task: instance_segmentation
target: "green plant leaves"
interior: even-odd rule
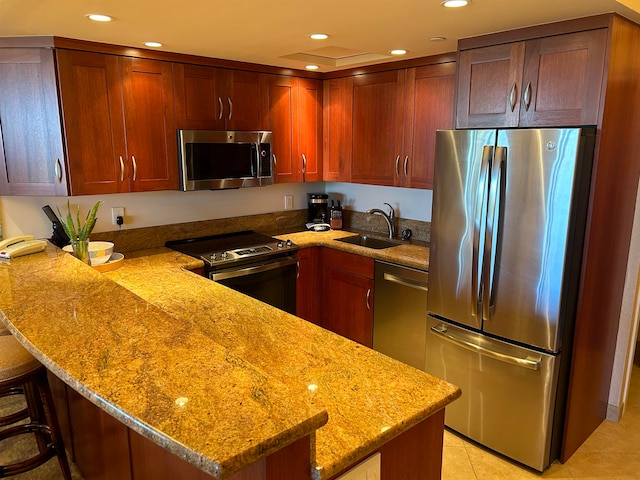
[[[61,222],[63,229],[72,242],[75,239],[83,241],[86,241],[94,227],[97,219],[96,214],[102,203],[102,201],[97,201],[87,214],[84,223],[81,222],[79,206],[76,212],[75,221],[71,212],[69,200],[67,200],[67,214],[63,217],[58,207],[58,214],[61,219]]]

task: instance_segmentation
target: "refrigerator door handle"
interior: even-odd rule
[[[538,371],[542,360],[542,356],[534,357],[527,355],[525,358],[517,357],[492,350],[464,339],[458,337],[453,333],[449,332],[445,325],[441,325],[431,326],[431,331],[440,337],[460,347],[494,359],[528,369]]]
[[[491,179],[489,185],[489,196],[484,249],[483,268],[483,297],[482,301],[483,313],[483,320],[491,320],[495,310],[495,292],[496,258],[498,250],[498,243],[499,235],[498,228],[502,199],[502,190],[501,186],[502,178],[502,170],[505,164],[507,152],[506,147],[496,147],[491,172]]]
[[[472,295],[471,304],[472,312],[472,316],[478,316],[482,300],[480,287],[483,258],[482,256],[483,250],[480,245],[480,239],[484,237],[485,232],[488,188],[489,170],[494,151],[494,147],[486,144],[483,149],[479,181],[477,192],[474,225],[472,269],[472,283],[471,287]]]

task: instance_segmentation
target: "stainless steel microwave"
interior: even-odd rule
[[[180,175],[180,187],[182,191],[213,189],[229,189],[267,185],[273,184],[273,172],[271,148],[272,133],[268,131],[221,131],[199,130],[178,130],[179,165]]]

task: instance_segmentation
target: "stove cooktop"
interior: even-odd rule
[[[166,242],[165,246],[190,256],[202,259],[208,269],[216,269],[238,263],[257,262],[265,258],[290,254],[298,250],[298,246],[289,240],[285,241],[251,231],[238,232]]]

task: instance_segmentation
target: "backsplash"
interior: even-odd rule
[[[92,234],[91,240],[113,241],[115,251],[125,253],[150,248],[163,247],[166,241],[175,240],[247,230],[254,230],[262,233],[271,234],[302,230],[307,220],[307,209],[302,210],[289,210],[271,213],[241,216],[192,222],[146,227],[117,231],[101,232]],[[383,217],[345,209],[343,222],[344,228],[368,232],[383,236],[387,236],[387,227]],[[405,229],[409,227],[412,231],[412,239],[428,242],[430,234],[430,223],[421,221],[397,218],[397,237]]]

